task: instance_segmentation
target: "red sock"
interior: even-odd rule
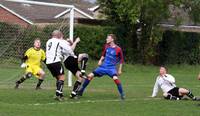
[[[119,79],[115,79],[117,80],[114,80],[115,84],[117,84],[117,85],[121,83]]]

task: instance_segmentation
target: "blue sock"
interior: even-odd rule
[[[116,79],[118,80],[114,80],[114,81],[116,84],[119,92],[122,97],[124,95],[122,87],[120,80]]]
[[[80,90],[79,91],[80,94],[82,95],[85,89],[88,85],[90,82],[90,80],[86,79],[85,80]]]
[[[117,87],[120,94],[122,97],[124,95],[123,91],[122,86],[121,84],[117,84]]]

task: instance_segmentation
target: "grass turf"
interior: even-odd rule
[[[43,115],[52,116],[58,115],[77,116],[84,116],[88,115],[97,116],[161,116],[195,116],[200,115],[200,102],[196,101],[187,100],[173,101],[167,101],[162,98],[162,92],[160,92],[157,98],[150,98],[155,80],[158,73],[158,67],[152,66],[130,65],[126,64],[123,69],[123,73],[120,78],[122,82],[124,90],[126,94],[126,101],[120,101],[117,90],[116,86],[112,80],[108,77],[99,78],[95,78],[90,84],[86,90],[82,98],[78,100],[72,100],[68,99],[71,88],[68,88],[65,81],[65,86],[64,90],[66,98],[67,99],[63,102],[54,101],[53,98],[55,90],[55,80],[46,69],[46,79],[42,85],[43,89],[37,91],[34,89],[37,82],[37,78],[32,78],[26,81],[22,84],[18,90],[14,90],[14,84],[17,79],[23,74],[23,69],[21,69],[17,66],[14,65],[10,66],[1,65],[0,70],[0,116],[45,116]],[[176,78],[176,82],[177,86],[184,87],[191,89],[195,95],[200,96],[200,82],[196,78],[200,68],[200,66],[177,65],[175,66],[169,66],[169,72]],[[90,62],[88,69],[88,72],[92,71],[95,66],[96,68],[96,62]]]

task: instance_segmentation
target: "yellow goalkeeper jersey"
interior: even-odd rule
[[[28,58],[25,63],[28,65],[35,66],[40,66],[41,65],[41,61],[45,60],[45,54],[44,50],[41,49],[37,50],[32,47],[33,48],[30,48],[26,51],[25,56],[29,57]]]

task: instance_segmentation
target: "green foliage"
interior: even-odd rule
[[[189,13],[190,15],[190,16],[195,23],[200,22],[200,15],[199,10],[200,12],[200,6],[199,8],[200,4],[200,0],[193,0],[190,6],[191,9]]]
[[[75,27],[75,31],[74,33],[75,37],[78,37],[78,35],[81,39],[81,41],[77,47],[76,51],[80,53],[83,52],[87,52],[91,58],[98,59],[99,59],[102,51],[103,45],[104,45],[106,40],[107,34],[113,33],[117,35],[119,45],[123,47],[124,43],[123,43],[124,41],[122,37],[123,37],[123,32],[120,32],[120,30],[118,28],[109,26],[101,27],[103,26],[91,26],[81,25],[77,25]]]
[[[141,32],[139,32],[140,34],[134,42],[137,42],[136,46],[137,46],[135,50],[139,52],[137,56],[139,56],[141,60],[140,62],[144,64],[151,63],[152,59],[152,57],[156,57],[155,46],[159,41],[161,41],[162,36],[161,34],[157,34],[158,32],[163,33],[157,26],[157,24],[163,21],[166,21],[166,19],[170,18],[171,14],[170,13],[169,5],[172,5],[178,8],[182,9],[186,12],[188,12],[191,18],[195,23],[200,22],[200,13],[199,15],[200,10],[199,3],[200,5],[200,0],[98,0],[98,1],[101,5],[103,11],[107,16],[109,20],[113,21],[117,24],[121,24],[125,25],[127,32],[127,37],[133,36],[131,37],[133,38],[137,30],[137,29],[133,28],[131,28],[138,24],[137,28],[140,28]],[[181,18],[183,17],[175,16],[176,24],[180,25],[184,19]],[[137,21],[137,20],[140,20],[139,25]]]
[[[166,31],[163,36],[163,40],[159,43],[159,60],[161,64],[184,64],[182,63],[191,64],[200,64],[200,34],[195,33],[191,33],[171,31]]]
[[[80,36],[81,40],[74,52],[80,53],[85,52],[89,54],[90,58],[95,59],[99,59],[101,54],[103,45],[104,45],[107,34],[112,33],[116,34],[117,38],[118,38],[117,43],[123,50],[124,55],[126,63],[133,63],[131,64],[139,63],[143,63],[156,64],[180,64],[184,63],[189,64],[200,64],[200,54],[199,50],[200,42],[200,35],[192,33],[168,32],[164,33],[164,36],[162,37],[164,31],[158,27],[152,28],[152,32],[149,39],[145,39],[141,40],[135,33],[129,33],[124,25],[112,26],[101,26],[79,25],[75,25],[74,38]],[[8,62],[19,62],[21,57],[25,51],[29,48],[33,46],[33,42],[35,38],[40,38],[42,42],[42,48],[45,49],[45,45],[46,41],[50,38],[53,30],[57,29],[57,25],[46,26],[45,28],[41,29],[33,26],[33,27],[25,29],[18,27],[10,25],[4,24],[0,25],[2,26],[0,36],[1,41],[0,41],[2,52],[0,58],[2,63],[6,60]],[[67,38],[69,34],[64,31],[65,38]],[[134,31],[137,29],[133,26],[132,29]],[[65,30],[69,27],[64,27],[63,30]],[[142,46],[140,45],[144,45],[147,47]]]

